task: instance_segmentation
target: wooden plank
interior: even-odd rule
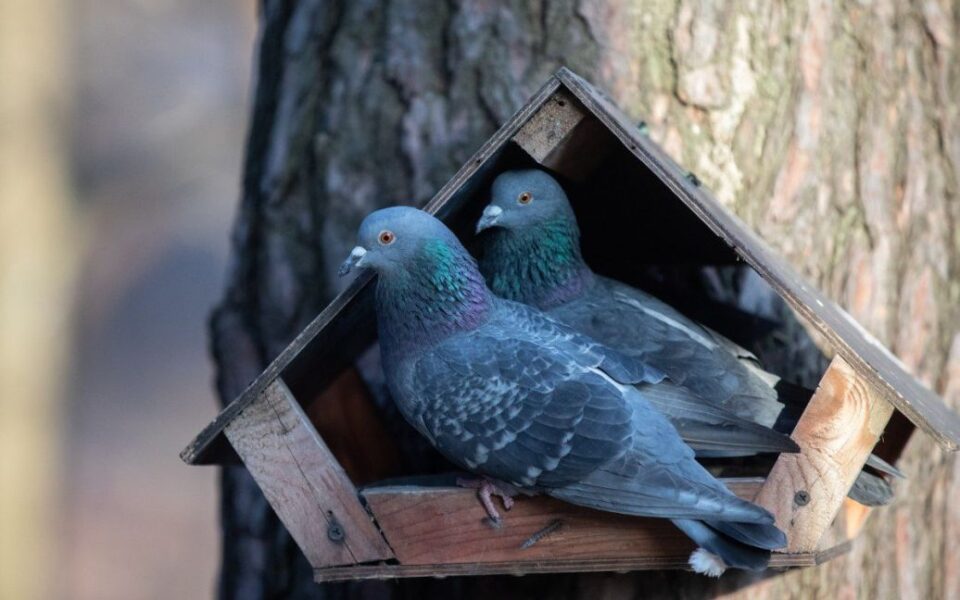
[[[910,375],[901,362],[841,308],[798,275],[794,269],[775,253],[744,223],[715,200],[704,188],[688,181],[686,172],[655,143],[646,136],[600,91],[568,69],[562,68],[555,74],[562,84],[597,118],[690,209],[762,276],[787,303],[825,337],[842,357],[900,411],[947,450],[960,450],[960,415],[948,408],[939,397]]]
[[[485,514],[473,491],[460,488],[405,486],[369,487],[361,491],[395,550],[400,564],[359,565],[314,570],[318,582],[360,579],[379,579],[405,577],[505,574],[519,575],[541,573],[685,569],[693,544],[667,521],[630,517],[575,507],[549,498],[518,498],[512,510],[506,513],[502,529],[493,529],[484,521]],[[773,555],[770,568],[806,567],[819,564],[849,550],[849,541],[838,536],[834,545],[811,552]],[[763,486],[760,478],[723,480],[736,494],[747,499],[753,498]],[[557,520],[561,524],[530,547],[523,548],[524,542]]]
[[[561,89],[548,99],[515,135],[513,139],[528,155],[541,165],[572,180],[583,181],[605,157],[609,149],[610,137],[600,122],[593,118],[586,118],[588,113],[579,101],[567,90]]]
[[[541,165],[571,134],[576,127],[587,115],[580,103],[567,90],[561,90],[551,96],[520,129],[512,139]]]
[[[799,454],[782,454],[777,460],[755,501],[775,514],[778,526],[788,535],[788,552],[807,552],[815,550],[843,504],[847,493],[877,441],[892,413],[892,406],[886,401],[840,357],[836,357],[823,377],[818,388],[791,436],[802,449]]]
[[[631,517],[579,507],[546,497],[518,497],[512,510],[505,514],[505,525],[495,530],[485,521],[486,514],[473,491],[460,488],[442,488],[390,486],[364,489],[361,493],[400,563],[406,566],[463,563],[495,563],[551,561],[632,560],[634,564],[683,565],[696,546],[667,520]],[[726,482],[740,497],[753,498],[760,488],[762,479],[733,479]],[[524,547],[525,541],[557,523],[558,527],[528,547]]]
[[[519,576],[537,574],[562,573],[607,572],[626,573],[636,571],[689,569],[686,558],[645,559],[627,558],[497,562],[477,563],[445,563],[430,565],[394,565],[388,564],[314,569],[314,578],[317,583],[356,580],[410,578],[419,577],[431,577],[501,575]],[[770,569],[779,570],[817,566],[849,551],[850,544],[846,543],[823,552],[796,554],[778,554],[771,557]]]
[[[394,555],[360,502],[355,488],[329,450],[313,428],[283,382],[278,379],[271,384],[226,427],[225,433],[264,493],[268,500],[311,564],[316,568],[388,559]]]
[[[219,464],[230,459],[216,450],[224,450],[223,435],[225,427],[243,410],[258,398],[259,394],[297,360],[313,369],[315,393],[319,393],[325,386],[355,359],[357,354],[373,339],[357,335],[357,324],[373,324],[370,299],[372,295],[372,273],[362,273],[355,278],[281,353],[243,393],[226,407],[180,453],[181,460],[189,464]],[[456,207],[457,193],[476,175],[491,167],[496,156],[520,128],[559,87],[559,81],[553,76],[513,117],[498,130],[438,192],[423,209],[445,220]],[[331,324],[345,325],[331,330]]]

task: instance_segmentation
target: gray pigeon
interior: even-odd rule
[[[492,291],[499,296],[538,307],[559,321],[620,352],[632,356],[665,373],[674,382],[716,408],[729,413],[740,419],[789,434],[802,410],[802,405],[780,403],[776,390],[768,383],[776,377],[759,369],[753,356],[730,340],[688,318],[654,296],[617,281],[593,273],[581,256],[579,229],[572,209],[560,184],[546,172],[534,169],[505,172],[498,176],[492,185],[492,200],[477,223],[477,233],[484,231],[480,266]],[[883,494],[861,493],[866,487],[855,488],[859,500],[872,505],[889,499],[889,483],[866,473],[863,477],[876,479],[870,489],[888,488]],[[895,468],[874,456],[867,464],[900,477]],[[685,408],[675,409],[666,402],[657,405],[669,418],[676,418]],[[727,434],[722,428],[713,429],[717,439]]]
[[[506,495],[507,490],[546,495],[586,507],[628,515],[667,518],[700,546],[689,559],[695,571],[717,576],[727,567],[761,570],[768,565],[770,550],[785,546],[786,540],[769,512],[734,495],[695,461],[693,452],[635,384],[656,387],[664,375],[562,325],[532,307],[496,297],[488,290],[473,258],[442,223],[426,213],[409,207],[392,207],[369,214],[359,229],[359,244],[341,268],[341,275],[356,267],[371,267],[378,275],[375,301],[382,361],[389,388],[403,416],[449,460],[483,478],[480,495],[494,519],[490,494]]]

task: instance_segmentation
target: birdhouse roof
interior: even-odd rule
[[[562,67],[500,130],[496,132],[424,208],[445,221],[464,227],[468,220],[464,208],[480,186],[494,176],[497,159],[511,143],[518,143],[537,160],[542,159],[534,140],[524,145],[524,137],[541,128],[559,135],[568,134],[576,124],[564,123],[564,119],[577,119],[560,103],[550,111],[542,110],[558,93],[580,104],[577,108],[594,117],[592,126],[605,128],[637,159],[637,168],[646,169],[676,198],[757,273],[831,345],[835,352],[915,425],[936,440],[943,448],[954,451],[960,448],[960,417],[906,370],[902,363],[846,312],[809,283],[739,219],[715,199],[595,87],[571,71]],[[310,379],[310,392],[319,391],[352,361],[373,340],[372,275],[362,274],[329,304],[237,399],[227,406],[180,454],[184,461],[193,464],[230,462],[235,456],[224,436],[224,428],[279,375],[289,382]],[[558,160],[571,161],[571,154]]]

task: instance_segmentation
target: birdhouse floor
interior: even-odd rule
[[[461,488],[402,485],[387,485],[361,489],[360,494],[394,553],[397,560],[382,563],[315,569],[316,581],[356,579],[493,574],[520,574],[596,571],[624,571],[687,568],[687,560],[695,546],[668,521],[616,515],[577,507],[545,497],[519,497],[510,512],[502,512],[503,522],[499,528],[493,528],[473,491]],[[847,551],[869,510],[849,501],[817,551],[774,555],[770,567],[777,569],[817,565]],[[753,499],[761,489],[764,479],[725,479],[728,486],[743,498]]]

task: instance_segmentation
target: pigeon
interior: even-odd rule
[[[683,442],[673,425],[653,407],[637,384],[655,386],[664,379],[661,372],[602,345],[556,321],[531,306],[499,298],[488,289],[473,257],[450,230],[432,215],[410,207],[389,207],[372,213],[361,223],[357,245],[339,270],[342,276],[356,268],[371,268],[377,275],[375,306],[382,363],[389,390],[406,420],[452,463],[481,477],[479,494],[492,520],[490,495],[542,494],[581,506],[626,515],[667,518],[698,545],[688,562],[695,571],[717,577],[727,568],[765,570],[772,550],[786,546],[786,538],[768,511],[734,495],[696,461],[693,450]]]
[[[789,434],[803,410],[804,403],[782,403],[772,385],[778,377],[760,370],[757,358],[728,338],[688,318],[656,297],[623,283],[594,273],[581,256],[579,226],[563,188],[549,173],[538,169],[506,171],[497,176],[491,188],[492,199],[477,223],[476,232],[482,236],[480,267],[492,291],[499,296],[535,306],[559,321],[613,349],[648,363],[705,402],[742,420]],[[888,482],[864,471],[863,478],[877,480],[854,488],[855,499],[874,506],[890,498]],[[901,477],[900,471],[873,455],[867,464],[881,471]],[[668,417],[674,417],[671,407],[658,405]],[[714,428],[717,438],[726,434],[723,428]],[[868,492],[885,488],[881,495]]]

